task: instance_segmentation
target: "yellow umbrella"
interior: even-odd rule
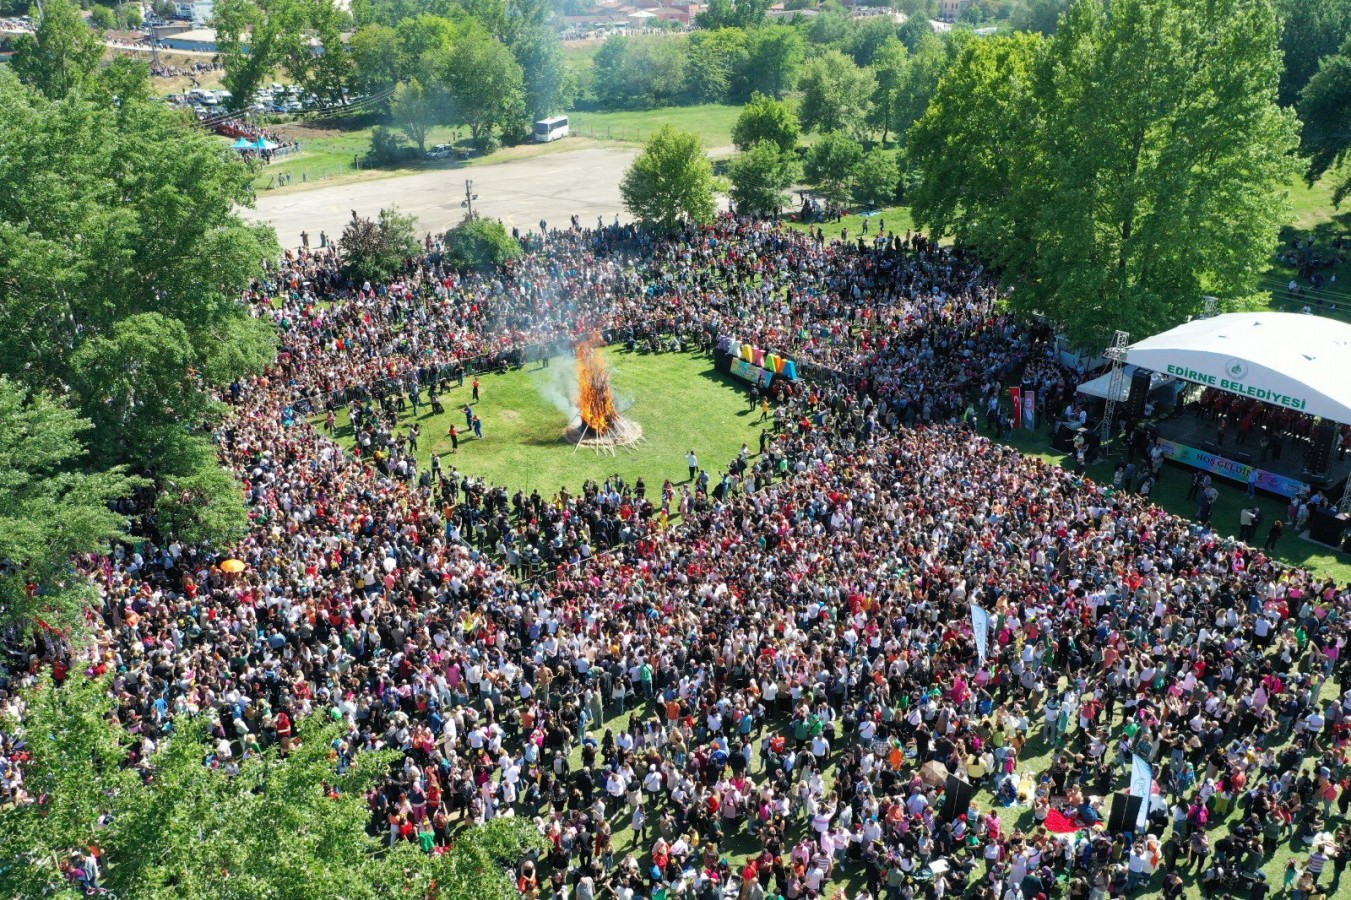
[[[230,574],[237,574],[245,570],[246,565],[243,561],[236,559],[228,559],[221,563],[220,567],[223,572]]]

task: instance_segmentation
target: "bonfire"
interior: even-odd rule
[[[616,448],[633,445],[642,439],[642,427],[623,415],[616,401],[610,381],[610,370],[604,355],[599,336],[593,335],[578,342],[575,349],[578,390],[577,403],[579,421],[567,430],[566,437],[579,447],[589,447],[598,451],[614,452]]]

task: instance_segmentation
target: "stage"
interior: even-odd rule
[[[1288,498],[1294,495],[1302,484],[1325,491],[1339,487],[1351,474],[1351,455],[1340,461],[1336,450],[1332,453],[1327,476],[1316,479],[1304,470],[1310,446],[1309,439],[1284,434],[1279,459],[1270,455],[1263,461],[1258,431],[1252,431],[1244,442],[1240,444],[1238,431],[1231,427],[1226,432],[1223,443],[1218,442],[1218,422],[1201,414],[1200,403],[1192,402],[1164,419],[1152,423],[1160,437],[1174,446],[1164,446],[1167,458],[1185,467],[1205,469],[1214,475],[1245,486],[1251,467],[1260,471],[1258,489],[1266,493]]]

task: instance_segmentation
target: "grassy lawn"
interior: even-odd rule
[[[1260,542],[1265,540],[1267,529],[1275,519],[1287,520],[1286,505],[1283,500],[1259,494],[1256,502],[1248,499],[1245,488],[1218,479],[1214,483],[1220,494],[1213,510],[1212,524],[1221,535],[1236,538],[1240,510],[1255,503],[1262,508],[1264,517],[1257,536]],[[1333,577],[1340,583],[1351,583],[1351,557],[1321,544],[1303,539],[1288,528],[1277,544],[1275,556],[1289,565],[1302,567]],[[1153,488],[1151,499],[1170,512],[1188,519],[1194,518],[1197,504],[1187,498],[1192,470],[1165,464],[1162,476]],[[1020,430],[1004,441],[1029,455],[1035,456],[1057,465],[1068,465],[1070,457],[1050,447],[1050,433],[1043,429],[1032,432]],[[1085,473],[1099,483],[1110,484],[1116,464],[1124,459],[1124,453],[1118,450],[1112,459],[1089,466]]]
[[[1292,210],[1291,223],[1281,230],[1279,245],[1272,257],[1270,269],[1260,281],[1260,289],[1272,292],[1268,306],[1272,310],[1298,312],[1307,304],[1316,314],[1351,321],[1351,284],[1347,283],[1348,269],[1344,263],[1319,270],[1325,283],[1314,289],[1307,279],[1298,279],[1296,271],[1282,256],[1289,253],[1295,241],[1313,237],[1317,254],[1327,259],[1333,258],[1336,252],[1331,243],[1339,236],[1351,235],[1351,210],[1336,208],[1333,204],[1333,183],[1328,177],[1310,187],[1300,180],[1288,188]],[[1294,298],[1288,297],[1288,282],[1295,277],[1305,290],[1305,296]],[[1334,274],[1339,279],[1336,285],[1329,281]]]
[[[573,371],[572,356],[555,357],[547,369],[535,363],[505,373],[481,375],[481,401],[475,408],[483,422],[484,440],[461,437],[458,453],[452,454],[447,429],[452,424],[464,431],[463,405],[470,400],[472,380],[443,394],[447,413],[436,417],[422,406],[419,461],[425,468],[432,454],[442,455],[442,466],[484,478],[490,483],[553,496],[562,485],[577,493],[586,478],[601,482],[616,472],[631,484],[642,475],[650,496],[659,495],[664,478],[679,484],[688,478],[685,454],[693,448],[710,477],[718,476],[746,442],[753,452],[758,450],[759,416],[748,413],[746,383],[715,372],[710,358],[692,354],[629,354],[614,346],[607,353],[613,368],[613,383],[622,408],[644,428],[646,441],[613,457],[574,447],[560,439],[572,418],[548,398],[567,396]],[[344,411],[339,417],[338,439],[349,446],[353,437]],[[400,427],[413,423],[410,409]]]
[[[740,105],[705,104],[692,106],[662,108],[653,110],[610,112],[572,112],[568,114],[572,133],[601,140],[643,142],[662,126],[669,123],[679,129],[699,134],[706,150],[722,149],[730,146],[732,128],[742,109]]]
[[[869,223],[869,238],[876,235],[879,224],[884,223],[887,231],[903,235],[905,231],[913,229],[913,221],[908,207],[894,206],[875,211],[869,211],[869,215],[853,214],[846,216],[839,222],[812,223],[812,227],[818,225],[824,232],[828,240],[839,238],[846,228],[851,239],[856,238],[861,233],[864,220]],[[789,223],[792,227],[805,232],[809,226],[801,223]]]

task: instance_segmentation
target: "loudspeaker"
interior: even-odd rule
[[[1053,438],[1052,443],[1053,448],[1062,452],[1069,453],[1073,451],[1073,443],[1077,430],[1062,424],[1057,425],[1057,430]]]
[[[945,784],[940,813],[941,817],[950,822],[965,814],[975,793],[975,788],[969,783],[955,775],[949,774]]]
[[[1121,792],[1113,794],[1108,821],[1108,832],[1115,834],[1135,831],[1141,804],[1143,798],[1128,795]]]
[[[1317,425],[1312,436],[1311,446],[1307,460],[1306,470],[1314,476],[1326,476],[1329,472],[1333,449],[1336,441],[1337,431],[1335,424],[1329,421],[1322,421]]]
[[[1137,420],[1143,417],[1145,404],[1149,394],[1152,372],[1138,367],[1132,374],[1128,395],[1125,404],[1124,416],[1128,420]]]

